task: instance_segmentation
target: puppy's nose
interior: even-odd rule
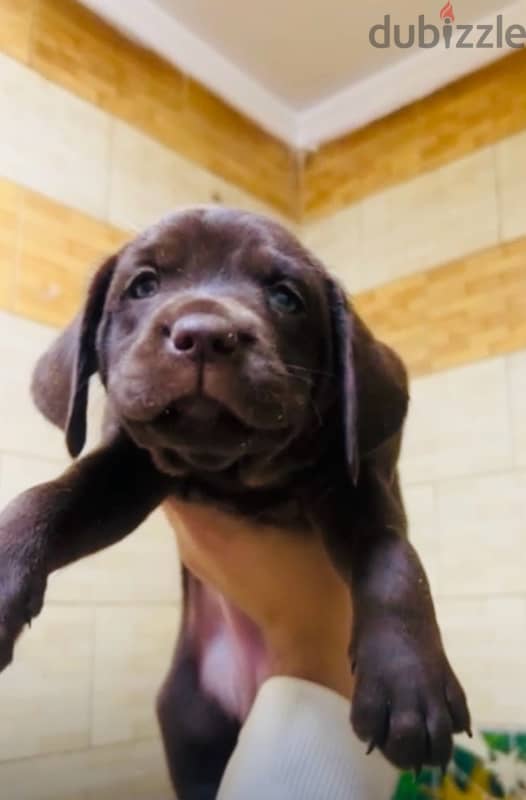
[[[212,361],[220,358],[233,357],[239,346],[239,335],[232,323],[218,315],[195,313],[180,318],[174,325],[171,332],[172,345],[176,354],[196,360]]]

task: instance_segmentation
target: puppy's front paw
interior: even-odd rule
[[[470,717],[464,692],[453,672],[440,645],[428,646],[391,632],[368,637],[358,643],[352,655],[356,678],[352,710],[352,724],[358,736],[369,744],[370,751],[377,746],[397,768],[420,770],[423,765],[433,765],[445,768],[452,755],[453,733],[464,731],[470,732]]]
[[[0,672],[11,663],[13,656],[14,644],[26,624],[30,624],[32,619],[38,615],[42,608],[46,586],[46,575],[43,569],[24,563],[10,553],[2,553],[0,547]]]

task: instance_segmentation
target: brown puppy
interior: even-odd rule
[[[84,310],[40,361],[34,379],[34,400],[46,416],[64,429],[71,455],[79,455],[86,436],[86,405],[90,375],[98,371],[108,394],[106,438],[100,449],[82,459],[57,480],[25,492],[0,516],[0,666],[8,663],[22,625],[41,609],[48,572],[127,536],[159,503],[166,502],[181,533],[183,557],[193,571],[184,570],[185,614],[175,662],[162,694],[160,715],[173,782],[182,799],[213,797],[257,687],[269,670],[257,624],[235,608],[235,586],[227,598],[214,572],[213,547],[205,548],[209,566],[204,567],[200,513],[205,508],[217,509],[217,525],[245,523],[250,535],[277,535],[306,548],[319,539],[351,593],[355,621],[348,633],[355,684],[352,719],[357,734],[402,768],[448,762],[453,731],[469,730],[469,715],[463,694],[444,653],[425,574],[408,540],[396,468],[408,397],[405,369],[395,354],[371,335],[320,263],[280,226],[261,217],[223,209],[197,209],[171,216],[138,237],[102,266],[92,282]],[[241,652],[233,694],[217,676],[217,635]],[[325,568],[320,565],[320,593]]]

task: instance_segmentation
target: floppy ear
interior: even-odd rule
[[[359,462],[361,458],[376,450],[385,442],[401,432],[409,401],[407,372],[401,360],[393,350],[375,338],[364,323],[353,310],[343,291],[335,282],[330,281],[329,292],[336,366],[341,388],[340,398],[345,436],[346,453],[353,480],[357,481]]]
[[[89,379],[97,370],[98,364],[96,348],[97,333],[102,317],[106,296],[118,258],[115,254],[99,267],[90,285],[84,309],[60,335],[50,348],[39,360],[34,370],[31,389],[34,401],[41,412],[52,422],[65,431],[68,450],[72,457],[76,457],[82,451],[86,437],[86,419]]]

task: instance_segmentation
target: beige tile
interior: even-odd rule
[[[72,207],[101,218],[106,216],[110,145],[110,120],[106,114],[39,76],[24,66],[0,54],[0,117],[2,121],[2,135],[0,139],[0,174]]]
[[[211,202],[213,197],[205,192],[197,177],[201,170],[156,141],[125,124],[115,121],[114,126],[109,214],[111,223],[135,231],[145,227],[176,208],[195,203]]]
[[[109,218],[113,224],[126,229],[139,230],[156,221],[166,213],[188,205],[217,203],[265,214],[283,220],[280,216],[263,203],[245,192],[186,159],[153,139],[123,123],[115,120],[113,136]]]
[[[526,401],[526,351],[509,356],[508,365],[510,383],[511,403],[511,409],[513,432],[513,438],[516,462],[519,466],[526,467],[526,416],[524,412]]]
[[[174,607],[130,608],[125,609],[113,608],[101,608],[96,610],[96,634],[94,688],[92,716],[92,742],[97,745],[144,738],[156,735],[157,727],[154,710],[155,697],[167,671],[173,652],[179,620],[179,613]]]
[[[33,404],[29,390],[32,371],[37,359],[56,336],[56,332],[52,328],[28,321],[11,315],[0,313],[0,385],[3,389],[0,393],[0,445],[3,451],[60,460],[65,458],[66,454],[62,433],[45,420]]]
[[[403,489],[403,496],[409,524],[409,539],[417,551],[423,564],[434,595],[438,592],[439,541],[436,520],[436,513],[434,491],[433,486],[424,484],[416,486],[408,486]]]
[[[457,258],[476,250],[496,244],[498,240],[498,228],[494,152],[492,148],[487,148],[435,171],[421,176],[363,201],[364,229],[364,288],[370,288]]]
[[[368,286],[367,277],[364,273],[362,254],[362,204],[357,204],[348,207],[330,216],[304,226],[301,232],[301,238],[304,243],[342,283],[348,291],[355,294]]]
[[[440,592],[444,595],[489,595],[525,592],[526,560],[526,473],[509,473],[477,478],[457,479],[438,484],[436,488],[440,538]]]
[[[72,750],[88,746],[90,733],[89,720],[90,686],[93,645],[93,614],[87,609],[47,608],[18,642],[13,663],[2,675],[0,682],[0,706],[2,710],[2,724],[0,728],[0,761],[34,755]]]
[[[270,206],[252,195],[244,191],[234,184],[228,182],[205,170],[197,169],[194,178],[196,185],[200,185],[203,196],[223,205],[233,208],[241,209],[272,218],[299,236],[301,228],[289,218],[278,212],[274,207]],[[190,165],[194,170],[194,164]]]
[[[126,539],[110,548],[61,570],[50,577],[46,600],[48,604],[110,604],[116,606],[141,605],[166,606],[179,604],[181,597],[181,571],[174,536],[165,521],[163,530],[154,517]]]
[[[425,482],[430,480],[509,469],[513,462],[513,452],[505,358],[495,358],[414,380],[411,387],[411,401],[402,452],[401,471],[405,484]]]
[[[43,757],[0,764],[0,786],[10,788],[4,800],[167,800],[173,796],[166,769],[161,744],[157,739],[129,744],[85,750],[80,752]]]
[[[438,615],[449,657],[467,693],[476,727],[491,725],[508,727],[523,726],[526,718],[526,693],[524,689],[524,676],[526,672],[526,599],[521,597],[470,599],[466,598],[450,599],[441,598],[439,602]]]
[[[23,455],[5,453],[0,455],[0,508],[2,508],[20,493],[33,486],[58,477],[67,466],[67,460],[54,460]]]
[[[526,131],[512,137],[505,139],[496,145],[500,211],[501,221],[501,233],[504,241],[508,241],[518,237],[526,235],[526,213],[524,199],[524,187],[526,183]]]

